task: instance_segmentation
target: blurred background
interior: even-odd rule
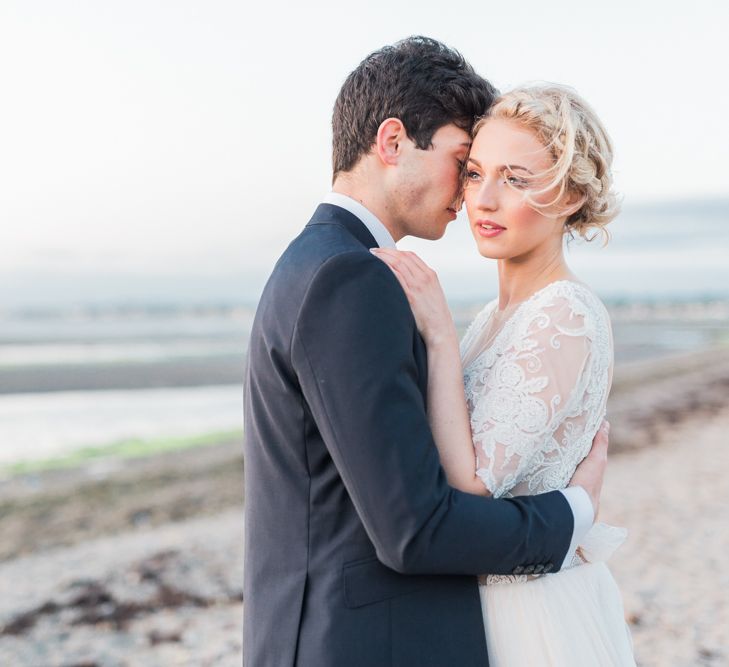
[[[729,183],[727,177],[729,93],[720,76],[729,56],[725,33],[729,8],[711,1],[586,3],[574,1],[464,4],[373,0],[369,3],[127,0],[57,2],[4,0],[0,5],[0,517],[0,625],[0,663],[11,665],[240,665],[242,607],[242,381],[247,341],[258,296],[277,257],[305,223],[330,185],[330,113],[340,84],[366,53],[411,34],[430,35],[454,47],[501,89],[542,79],[571,85],[593,105],[614,138],[616,185],[624,195],[623,213],[610,226],[611,244],[571,242],[569,264],[607,302],[614,325],[617,364],[610,408],[612,457],[600,518],[629,528],[631,538],[611,562],[623,596],[640,666],[729,665],[729,576],[720,561],[729,545],[720,510],[728,501],[729,447]],[[398,246],[416,251],[439,272],[461,331],[496,291],[495,266],[477,254],[462,214],[438,243],[406,239]]]

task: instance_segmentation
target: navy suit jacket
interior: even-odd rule
[[[368,251],[376,242],[360,220],[340,207],[324,203],[277,263],[262,295],[251,334],[245,386],[245,502],[244,663],[250,667],[425,667],[485,667],[488,663],[476,576],[480,573],[509,574],[517,567],[550,564],[556,570],[565,558],[573,530],[573,516],[565,497],[559,492],[513,499],[494,499],[462,493],[448,486],[428,423],[426,412],[427,353],[403,290],[388,267]]]

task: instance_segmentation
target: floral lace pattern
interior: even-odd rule
[[[602,303],[587,287],[572,281],[562,280],[550,284],[519,305],[510,317],[499,326],[494,326],[498,316],[496,301],[491,302],[478,314],[461,341],[461,356],[464,361],[464,380],[477,462],[477,474],[494,497],[536,494],[565,488],[579,462],[586,456],[604,415],[612,376],[613,350],[609,317]],[[491,575],[486,578],[488,583],[529,580],[527,575]],[[486,342],[483,333],[490,328],[490,334]]]

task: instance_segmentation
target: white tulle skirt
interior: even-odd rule
[[[616,667],[635,666],[629,630],[625,621],[622,600],[618,587],[605,562],[596,562],[581,565],[525,582],[491,584],[479,587],[486,635],[490,667]]]

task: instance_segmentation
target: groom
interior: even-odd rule
[[[461,167],[468,153],[472,122],[490,106],[496,91],[456,53],[437,41],[415,36],[371,54],[347,78],[336,101],[333,118],[334,188],[278,261],[262,295],[251,335],[245,391],[245,501],[246,523],[244,655],[247,667],[421,667],[486,667],[488,663],[476,574],[544,573],[559,570],[592,523],[602,483],[607,447],[606,435],[600,435],[566,491],[509,499],[492,499],[465,494],[448,486],[426,418],[427,355],[405,296],[391,270],[367,250],[374,246],[390,246],[406,235],[438,240],[455,217]]]

